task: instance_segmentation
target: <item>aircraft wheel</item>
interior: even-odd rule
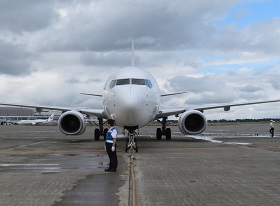
[[[126,142],[125,151],[127,154],[128,150],[128,146],[129,138],[126,138]]]
[[[135,150],[137,154],[138,152],[138,148],[137,139],[135,138],[134,142],[135,140]]]
[[[97,142],[99,140],[100,136],[100,130],[99,129],[95,129],[94,134],[94,138]]]
[[[166,138],[168,140],[172,139],[171,138],[171,129],[169,128],[167,128],[165,132]]]
[[[161,128],[157,128],[156,132],[156,136],[157,140],[161,140],[162,135],[162,131]]]

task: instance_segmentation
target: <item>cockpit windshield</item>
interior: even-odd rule
[[[120,79],[116,80],[116,85],[125,85],[130,84],[130,79]]]
[[[140,85],[145,85],[145,80],[143,79],[131,79],[131,84]]]
[[[126,78],[128,79],[120,79],[112,80],[109,86],[111,89],[115,86],[122,85],[131,85],[129,84],[136,85],[145,85],[150,88],[152,88],[152,84],[150,80],[146,79],[137,79],[131,78],[133,79]]]

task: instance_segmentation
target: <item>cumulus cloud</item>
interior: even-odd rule
[[[98,1],[94,0],[72,1],[63,0],[55,1],[37,1],[33,0],[15,1],[3,0],[0,4],[0,94],[13,103],[22,103],[35,102],[41,104],[94,106],[101,105],[100,99],[79,96],[79,92],[94,93],[101,93],[105,81],[109,74],[121,67],[130,66],[131,48],[130,44],[132,36],[135,40],[135,65],[146,69],[156,77],[163,93],[168,93],[185,91],[188,93],[175,98],[167,97],[162,102],[164,107],[191,106],[196,105],[265,100],[270,99],[280,99],[280,93],[279,74],[280,70],[279,51],[279,17],[258,21],[240,26],[234,23],[220,23],[229,15],[229,11],[236,6],[253,1],[219,0],[208,1],[204,0],[191,1],[179,0],[170,1],[152,0],[122,0],[118,1],[108,0]],[[244,13],[238,19],[247,18]]]
[[[25,0],[21,1],[7,0],[1,0],[0,5],[1,10],[0,15],[0,30],[6,30],[14,32],[19,33],[24,31],[31,32],[44,28],[50,25],[58,16],[53,7],[53,1],[43,1]]]
[[[15,75],[26,75],[31,73],[32,58],[35,56],[31,53],[32,52],[27,51],[24,45],[15,45],[8,43],[6,43],[0,40],[0,74]]]
[[[48,35],[47,41],[43,43],[43,49],[50,50],[73,50],[77,51],[88,49],[94,51],[108,51],[120,49],[126,49],[128,40],[132,36],[137,40],[139,49],[143,48],[153,50],[178,49],[200,47],[204,47],[208,42],[206,37],[213,35],[215,29],[210,21],[224,14],[227,9],[237,1],[228,1],[221,4],[220,0],[211,1],[211,2],[204,1],[188,2],[181,0],[170,2],[163,2],[158,0],[152,1],[136,1],[124,0],[116,2],[114,1],[106,0],[97,2],[93,1],[90,4],[81,2],[75,4],[65,5],[61,10],[63,14],[56,26],[41,36]],[[57,35],[50,35],[50,32],[55,32]]]

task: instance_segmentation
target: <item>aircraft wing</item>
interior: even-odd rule
[[[164,109],[159,111],[155,118],[156,119],[157,119],[169,116],[176,115],[180,114],[186,111],[187,110],[183,108],[180,108],[176,109]]]
[[[240,106],[252,105],[257,104],[272,103],[276,102],[280,102],[280,100],[271,100],[269,101],[250,102],[246,103],[231,104],[221,105],[211,106],[201,107],[195,108],[193,109],[198,110],[202,112],[205,110],[215,109],[220,108],[224,108],[224,111],[229,111],[231,107]]]
[[[223,111],[229,111],[231,107],[240,106],[252,105],[257,104],[272,103],[276,102],[280,102],[280,100],[269,100],[271,101],[267,101],[251,102],[244,103],[232,104],[219,105],[213,106],[207,106],[203,107],[191,108],[194,110],[198,110],[202,112],[205,110],[215,109],[222,108],[225,110]],[[168,116],[177,115],[182,113],[190,109],[179,108],[177,109],[166,109],[160,110],[158,114],[156,115],[155,119],[163,118]]]
[[[79,109],[78,111],[82,113],[82,114],[86,114],[92,116],[100,117],[101,118],[108,119],[108,118],[103,109]]]
[[[9,106],[22,107],[27,108],[31,108],[36,109],[37,112],[42,112],[43,109],[51,110],[55,110],[64,112],[73,110],[81,112],[83,114],[90,115],[102,118],[108,118],[105,113],[103,109],[75,109],[67,107],[44,106],[32,105],[28,105],[14,104],[10,104],[0,103],[0,105]]]

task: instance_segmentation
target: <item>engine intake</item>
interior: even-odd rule
[[[207,123],[206,117],[200,111],[194,110],[189,110],[191,111],[187,111],[182,114],[179,119],[179,127],[180,131],[184,134],[189,134],[193,135],[202,133],[206,129]]]
[[[63,134],[70,135],[80,135],[84,133],[86,129],[86,120],[84,116],[80,112],[74,111],[67,111],[61,115],[58,121],[58,126],[60,130]]]

